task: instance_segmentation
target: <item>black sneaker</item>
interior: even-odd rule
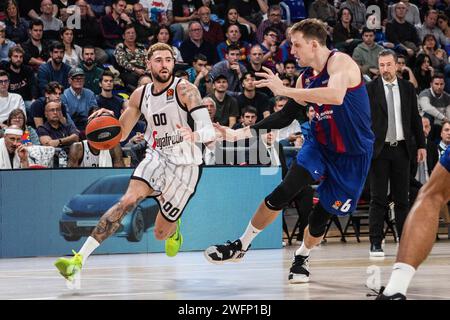
[[[375,300],[407,300],[406,296],[400,293],[397,293],[391,296],[387,296],[383,294],[385,287],[382,286],[379,291],[379,292],[374,291],[376,290],[370,289],[376,293],[376,296]],[[372,294],[367,294],[367,296],[375,296]]]
[[[233,242],[228,241],[223,245],[216,245],[208,247],[204,252],[206,259],[210,262],[216,264],[220,264],[224,262],[239,262],[243,258],[245,254],[251,246],[250,244],[246,251],[242,250],[242,244],[239,238]]]
[[[370,257],[384,257],[385,255],[384,251],[381,244],[371,244],[370,251]]]
[[[290,272],[288,277],[289,283],[304,283],[309,282],[309,274],[310,276],[309,267],[309,256],[294,255],[294,259],[292,265],[290,269]]]

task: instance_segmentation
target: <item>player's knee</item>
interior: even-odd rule
[[[265,203],[268,208],[272,210],[277,211],[281,210],[288,206],[289,202],[291,198],[289,195],[290,191],[285,189],[287,189],[284,185],[280,185],[270,194],[265,198]]]
[[[320,205],[322,204],[318,203],[309,217],[309,222],[308,226],[310,235],[315,238],[323,236],[325,232],[327,224],[332,216],[333,215],[329,213]]]

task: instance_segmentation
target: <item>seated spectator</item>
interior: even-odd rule
[[[151,76],[148,74],[144,74],[146,75],[141,76],[138,81],[138,87],[148,84],[153,82]]]
[[[203,4],[201,0],[177,0],[173,2],[173,23],[180,24],[185,32],[187,29],[190,22],[199,20],[199,16],[197,11]]]
[[[309,7],[308,13],[308,17],[311,18],[316,18],[321,20],[324,22],[334,22],[333,25],[335,25],[337,20],[337,11],[335,7],[333,5],[329,4],[327,0],[314,0]]]
[[[374,30],[368,29],[366,26],[363,30],[362,35],[363,42],[361,43],[354,49],[352,57],[358,64],[363,74],[365,74],[371,78],[378,77],[380,73],[378,67],[378,54],[385,49],[381,46],[375,43],[375,35]]]
[[[101,93],[96,96],[97,106],[100,108],[104,108],[113,111],[115,118],[119,119],[121,114],[126,109],[126,105],[125,100],[118,96],[113,95],[114,79],[114,75],[109,71],[105,71],[100,78],[100,83]]]
[[[278,41],[278,36],[276,30],[270,27],[267,27],[264,32],[264,39],[262,43],[260,43],[261,48],[263,51],[263,57],[262,61],[264,66],[271,69],[273,72],[277,72],[277,64],[281,64],[282,62],[280,59],[279,49],[277,45]]]
[[[418,50],[418,46],[420,41],[416,29],[411,23],[407,22],[405,18],[407,9],[406,5],[402,2],[398,2],[394,7],[395,14],[393,18],[392,22],[388,22],[386,26],[386,39],[391,42],[396,46],[394,50],[409,57],[413,57]]]
[[[240,56],[239,61],[243,63],[247,62],[247,58],[249,50],[249,45],[246,41],[241,41],[241,36],[240,31],[237,25],[229,25],[226,31],[226,40],[220,43],[217,47],[217,51],[218,59],[221,61],[225,59],[225,55],[229,46],[232,45],[239,47],[240,51]]]
[[[60,30],[64,27],[63,22],[53,16],[53,5],[51,0],[42,0],[40,10],[41,8],[41,14],[38,18],[44,23],[43,34],[43,40],[55,40],[59,39]]]
[[[406,58],[403,54],[398,54],[397,61],[397,75],[400,79],[404,79],[412,83],[414,87],[414,88],[418,89],[418,84],[414,74],[412,70],[406,64]]]
[[[82,167],[125,167],[122,155],[122,150],[119,143],[113,148],[109,150],[99,150],[90,145],[86,139],[82,141],[73,143],[70,148],[69,152],[68,161],[68,167],[75,167],[73,168]]]
[[[4,137],[0,139],[0,169],[12,169],[27,168],[29,167],[28,156],[28,152],[25,145],[23,145],[21,140],[23,133],[22,129],[16,125],[12,125],[5,129]]]
[[[254,32],[256,32],[256,26],[259,26],[263,19],[263,15],[268,14],[268,6],[266,1],[254,0],[230,0],[228,5],[231,7],[238,8],[240,15],[238,22],[250,25]]]
[[[24,133],[22,140],[26,139],[28,141],[21,141],[24,143],[30,143],[33,145],[40,145],[39,138],[35,129],[30,126],[26,125],[27,121],[27,118],[23,110],[19,108],[13,109],[10,113],[6,122],[7,127],[14,125],[20,128]],[[0,133],[0,136],[3,136],[4,132],[3,128]]]
[[[179,42],[183,41],[184,35],[184,31],[182,25],[178,23],[174,23],[173,8],[173,0],[164,0],[166,1],[158,2],[158,5],[153,5],[151,1],[140,1],[140,2],[148,12],[149,17],[151,21],[160,26],[164,26],[169,27],[173,35],[174,42]]]
[[[6,37],[17,44],[25,42],[29,39],[28,30],[28,22],[24,19],[20,17],[17,2],[14,0],[8,0],[6,4],[6,11],[7,17],[5,21],[6,27]]]
[[[95,5],[92,4],[90,5],[84,0],[79,0],[75,2],[79,9],[80,17],[80,24],[79,28],[74,28],[74,43],[79,46],[83,48],[87,46],[93,46],[95,49],[96,62],[101,65],[107,62],[108,56],[104,50],[100,48],[103,44],[104,39],[103,38],[101,28],[99,23],[96,18],[89,15],[88,10],[89,6],[95,9]],[[96,3],[101,2],[101,0],[96,0]]]
[[[218,74],[213,80],[213,93],[207,96],[212,98],[216,105],[216,112],[215,116],[216,120],[219,124],[223,126],[227,126],[231,128],[235,125],[239,116],[239,110],[238,105],[236,99],[227,93],[228,87],[228,82],[227,77],[223,74]]]
[[[412,3],[408,0],[402,0],[402,1],[406,8],[406,11],[405,20],[414,26],[417,26],[421,25],[421,17],[419,9],[416,4]],[[393,4],[389,5],[389,10],[388,19],[390,20],[394,19],[394,18],[396,14],[395,9],[395,5],[396,4],[392,5]]]
[[[202,100],[202,105],[206,106],[207,107],[210,118],[213,123],[218,122],[216,121],[216,117],[217,107],[215,101],[210,97],[204,97]]]
[[[9,73],[9,92],[19,94],[24,101],[27,111],[27,116],[30,116],[29,111],[32,100],[35,100],[39,96],[36,79],[34,73],[31,68],[23,64],[24,54],[24,50],[20,46],[16,45],[9,50],[9,62],[2,62],[0,69],[2,68]]]
[[[121,42],[124,31],[125,26],[132,23],[131,19],[125,12],[126,4],[126,0],[113,0],[112,5],[112,10],[110,14],[101,17],[100,24],[104,41],[103,47],[106,48],[105,50],[109,57],[110,61],[114,61],[114,51],[117,45]]]
[[[295,87],[296,85],[297,80],[299,76],[299,74],[296,67],[297,65],[296,61],[294,60],[286,60],[283,65],[283,72],[284,76],[291,78],[292,80],[290,84],[290,87]]]
[[[243,74],[247,72],[246,68],[243,64],[239,62],[240,54],[240,48],[234,45],[230,45],[227,49],[228,50],[225,56],[225,61],[221,61],[214,65],[211,71],[210,75],[214,80],[217,75],[222,74],[226,76],[228,81],[228,90],[234,92],[240,92],[241,90],[240,81]]]
[[[238,105],[240,112],[244,109],[249,106],[255,107],[257,111],[257,117],[256,122],[260,121],[270,115],[269,106],[269,97],[262,93],[256,92],[255,79],[255,75],[249,72],[245,72],[242,78],[242,85],[243,91],[237,98]]]
[[[37,99],[32,103],[30,108],[32,118],[33,118],[34,127],[38,128],[44,124],[46,120],[45,117],[45,105],[50,102],[56,102],[61,103],[61,95],[64,89],[58,82],[53,81],[47,84],[45,88],[44,96]],[[61,104],[61,108],[60,121],[64,124],[69,122],[73,122],[67,112],[67,107],[63,104]]]
[[[26,113],[24,102],[21,96],[17,94],[8,92],[9,86],[9,75],[4,71],[0,69],[0,127],[6,127],[3,123],[7,120],[9,115],[11,111],[17,108],[22,109]]]
[[[194,57],[193,63],[193,67],[186,70],[189,76],[188,81],[194,84],[198,88],[201,95],[203,98],[207,93],[211,92],[212,88],[211,80],[209,75],[210,69],[207,65],[207,59],[203,54],[199,54]]]
[[[82,48],[74,44],[74,39],[73,30],[67,27],[63,27],[61,31],[60,39],[63,44],[65,48],[63,62],[72,68],[77,67],[81,60],[82,52]]]
[[[359,32],[365,25],[366,27],[366,7],[364,3],[363,3],[359,0],[347,0],[343,2],[342,2],[340,6],[340,9],[346,8],[350,10],[353,18],[351,23],[353,27],[357,29]]]
[[[211,11],[207,6],[203,6],[198,9],[198,14],[200,23],[203,29],[203,36],[205,40],[210,43],[214,46],[216,46],[220,43],[225,40],[224,34],[221,27],[219,23],[211,20]]]
[[[158,25],[153,22],[149,19],[147,19],[148,15],[144,14],[144,6],[140,3],[135,3],[133,6],[133,11],[134,15],[132,24],[136,31],[136,41],[145,45],[148,46],[153,38],[154,32],[158,26]]]
[[[341,8],[338,13],[338,20],[336,25],[333,30],[333,39],[335,46],[335,48],[352,56],[354,49],[358,44],[362,42],[358,29],[354,27],[352,23],[353,19],[353,15],[351,11],[347,8]]]
[[[260,139],[260,135],[256,135],[248,139],[237,141],[234,145],[237,149],[235,153],[236,160],[235,158],[234,164],[245,165],[255,165],[268,164],[272,161],[267,153],[267,148],[266,148],[262,139]],[[238,129],[254,125],[257,121],[257,110],[252,106],[248,106],[241,110],[241,121],[234,126],[233,129]],[[239,150],[240,147],[245,147],[244,151]],[[225,158],[228,160],[228,157]]]
[[[281,129],[273,130],[265,135],[262,136],[263,140],[269,148],[276,147],[277,143],[285,147],[293,147],[295,146],[300,147],[303,142],[300,125],[297,120],[293,120],[291,124]],[[275,99],[274,112],[278,112],[282,110],[288,101],[288,98],[283,96],[276,96]],[[284,154],[286,161],[287,167],[289,168],[292,162],[296,160],[297,150],[284,150]]]
[[[264,55],[261,46],[258,44],[256,44],[251,47],[250,52],[249,59],[247,60],[245,64],[247,71],[251,72],[254,74],[257,72],[267,73],[266,72],[262,67],[262,60]],[[273,95],[272,91],[265,87],[263,88],[256,88],[256,91],[259,92],[266,94],[268,97],[272,97]],[[263,78],[256,76],[256,80],[260,80]]]
[[[53,14],[55,17],[67,17],[70,12],[71,15],[71,11],[67,10],[71,8],[75,5],[75,0],[52,0],[53,4]],[[64,20],[61,18],[62,22],[66,22],[67,19]]]
[[[241,41],[245,41],[250,43],[253,39],[254,32],[256,32],[256,25],[254,31],[251,31],[254,29],[252,29],[246,25],[240,23],[239,21],[240,17],[237,8],[233,7],[228,7],[225,17],[225,21],[222,27],[223,28],[223,32],[226,33],[228,29],[229,25],[237,25],[239,28],[241,35]]]
[[[66,89],[61,97],[61,102],[67,106],[70,116],[78,130],[81,132],[81,136],[83,135],[86,126],[89,113],[92,108],[97,107],[97,103],[95,95],[91,90],[84,88],[85,78],[84,71],[80,68],[73,68],[69,73],[69,81],[70,87]]]
[[[64,52],[65,48],[63,44],[59,42],[53,42],[50,46],[50,60],[46,63],[40,66],[38,70],[38,85],[40,96],[44,95],[44,91],[45,87],[49,82],[54,81],[58,82],[65,88],[69,88],[68,78],[69,72],[71,68],[67,64],[63,63]]]
[[[430,139],[434,140],[438,137],[442,127],[443,122],[450,121],[450,95],[444,91],[445,82],[443,74],[435,74],[431,79],[430,87],[422,91],[419,96],[419,106],[422,111],[431,121],[431,128]]]
[[[216,149],[220,142],[216,141],[218,142],[214,142],[206,144],[205,145],[203,153],[204,164],[207,165],[215,165],[216,163]],[[211,120],[211,122],[215,123],[216,121],[215,114],[216,116],[216,105],[214,100],[210,97],[206,97],[202,99],[202,105],[206,106]]]
[[[425,15],[424,24],[423,22],[422,26],[417,27],[417,30],[420,41],[423,41],[426,35],[430,34],[434,35],[434,36],[437,41],[439,46],[443,48],[450,44],[449,38],[444,35],[441,29],[437,26],[438,12],[435,10],[429,10]]]
[[[437,24],[446,38],[448,39],[450,38],[450,34],[449,17],[444,14],[440,13],[438,16]]]
[[[425,21],[427,13],[432,10],[436,11],[437,9],[437,0],[423,0],[425,1],[421,1],[420,12],[422,21]]]
[[[111,0],[88,0],[88,4],[95,15],[96,18],[99,18],[105,15],[107,15],[111,13],[112,9],[111,4]]]
[[[277,31],[278,41],[281,42],[285,39],[285,34],[287,27],[286,23],[282,21],[282,13],[280,5],[273,5],[269,7],[268,14],[268,18],[261,23],[258,27],[256,34],[256,39],[258,43],[264,42],[264,31],[269,27]]]
[[[430,57],[432,66],[436,71],[443,72],[445,67],[448,62],[448,58],[446,53],[443,49],[439,49],[435,36],[432,34],[428,34],[423,38],[422,45],[418,53],[418,54],[423,53],[427,54]]]
[[[448,121],[444,122],[443,122],[442,126],[441,135],[441,139],[438,146],[439,156],[440,157],[444,154],[446,150],[450,145],[450,122]]]
[[[186,40],[181,43],[180,47],[180,51],[182,55],[184,62],[192,66],[192,62],[195,55],[200,53],[206,56],[208,60],[208,65],[213,65],[217,60],[216,56],[216,52],[213,45],[203,39],[203,29],[200,23],[195,21],[190,21],[188,28],[188,32],[189,36]]]
[[[167,44],[171,46],[173,50],[175,55],[175,59],[176,63],[184,63],[183,58],[179,49],[176,47],[172,45],[173,41],[172,36],[172,32],[170,28],[166,26],[163,25],[158,27],[155,31],[155,35],[152,40],[152,44],[159,42]]]
[[[35,20],[39,19],[40,6],[40,2],[39,0],[31,1],[25,1],[21,0],[19,6],[20,15],[26,19],[31,20]]]
[[[103,69],[99,68],[96,63],[96,59],[95,48],[92,46],[88,45],[82,48],[82,60],[79,66],[85,73],[85,83],[84,87],[94,92],[94,94],[99,94],[101,90],[100,85],[99,87],[100,78],[103,72]]]
[[[415,66],[413,72],[416,78],[418,85],[417,90],[416,90],[418,94],[429,87],[432,77],[434,74],[434,70],[431,64],[431,58],[427,55],[422,53],[417,56]]]
[[[42,65],[46,63],[49,57],[49,52],[46,41],[42,41],[43,31],[43,24],[41,20],[35,20],[30,23],[29,28],[29,33],[30,37],[26,42],[21,44],[21,45],[25,52],[24,63],[31,66],[35,71]]]
[[[183,79],[187,81],[189,81],[189,75],[186,70],[180,69],[175,72],[175,77],[177,77]]]
[[[10,49],[16,45],[14,42],[6,38],[6,25],[2,22],[0,20],[0,62],[3,61],[7,61],[9,60],[8,55]]]
[[[136,32],[133,25],[127,25],[124,30],[123,39],[124,37],[124,42],[118,44],[114,53],[115,59],[119,67],[119,71],[121,72],[121,77],[124,82],[133,92],[136,87],[139,77],[145,73],[146,67],[146,49],[144,45],[136,42]]]
[[[278,60],[282,61],[293,60],[295,61],[296,59],[292,53],[291,54],[292,45],[289,30],[290,32],[290,27],[288,27],[286,31],[286,37],[284,41],[282,41],[279,47],[278,54]]]
[[[51,146],[56,148],[62,148],[60,155],[61,156],[67,159],[67,155],[72,144],[79,141],[79,132],[73,124],[64,124],[60,121],[61,109],[61,104],[57,102],[48,102],[45,107],[45,116],[47,120],[44,125],[40,126],[37,130],[41,144],[45,146]]]

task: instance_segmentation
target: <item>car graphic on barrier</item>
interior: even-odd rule
[[[89,236],[103,214],[111,207],[118,202],[125,193],[129,183],[130,175],[114,175],[100,178],[94,182],[82,192],[74,196],[62,209],[62,216],[59,222],[60,234],[68,241],[77,241],[84,236]],[[146,198],[135,208],[124,217],[118,230],[116,231],[115,236],[126,237],[128,241],[135,242],[139,242],[147,230],[154,225],[159,208],[158,203],[152,198]]]

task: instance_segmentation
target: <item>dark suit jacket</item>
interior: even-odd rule
[[[411,147],[414,138],[418,148],[425,148],[425,139],[422,126],[422,121],[418,111],[417,100],[415,89],[411,83],[405,80],[398,79],[401,103],[401,107],[402,121],[405,140],[410,158],[415,155]],[[377,79],[367,84],[367,88],[371,107],[372,129],[375,135],[375,141],[374,146],[373,159],[377,158],[384,146],[388,125],[388,115],[387,104],[382,79],[383,78],[379,77]]]

